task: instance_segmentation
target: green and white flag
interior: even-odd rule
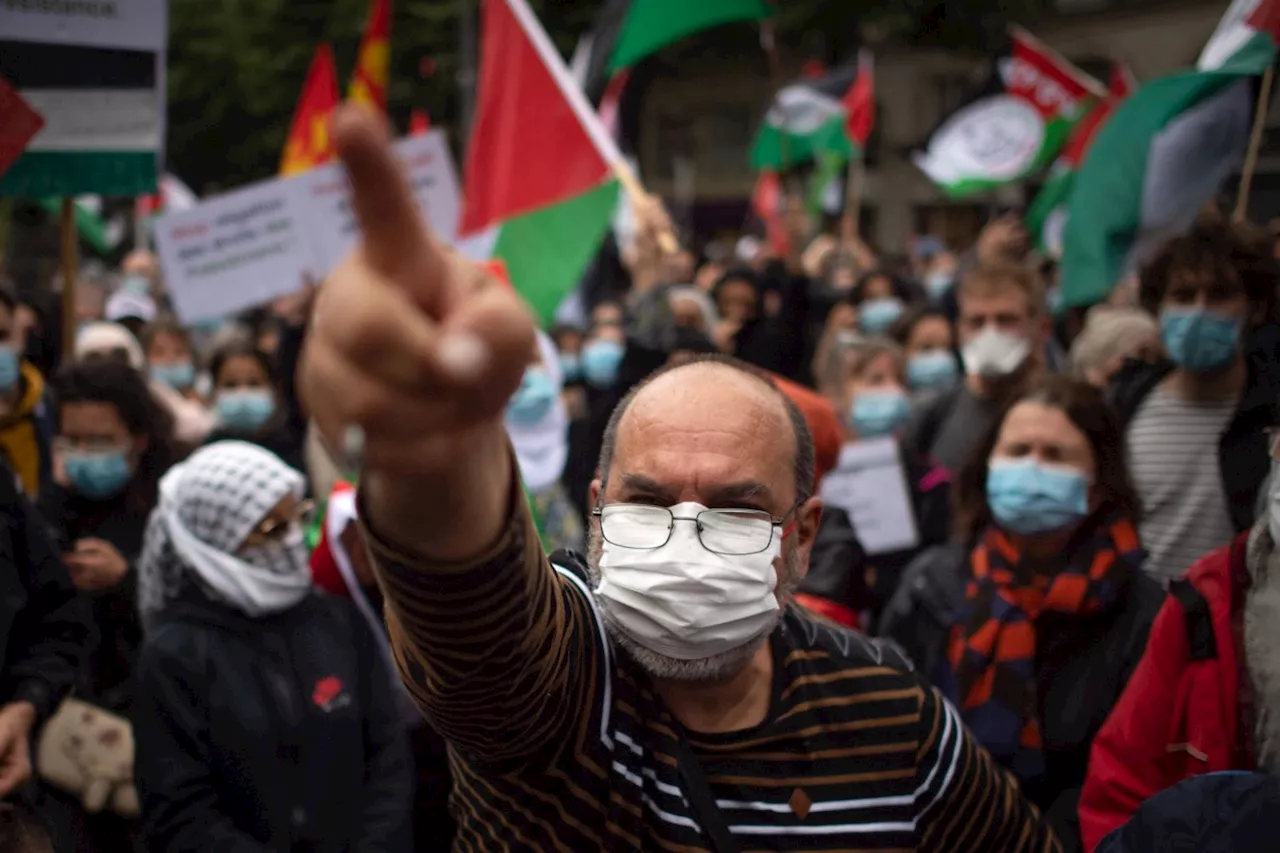
[[[778,91],[752,146],[751,165],[757,171],[767,170],[781,172],[826,157],[842,163],[847,162],[857,154],[846,130],[848,111],[844,100],[858,74],[857,66],[852,63],[818,78],[801,80],[788,85]]]
[[[995,70],[983,92],[941,122],[924,148],[912,157],[917,166],[951,197],[958,198],[989,190],[1027,177],[1046,167],[1058,156],[1078,120],[1106,93],[1103,86],[1021,29],[1014,28],[1010,52],[997,60]]]
[[[1243,162],[1253,117],[1258,77],[1276,60],[1280,15],[1280,0],[1235,0],[1202,54],[1196,69],[1152,81],[1119,106],[1098,134],[1076,178],[1068,208],[1062,270],[1063,296],[1066,305],[1084,306],[1104,300],[1117,282],[1162,242],[1189,229],[1204,206]]]

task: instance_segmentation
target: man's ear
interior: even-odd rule
[[[591,481],[589,489],[589,501],[592,508],[596,507],[600,501],[602,490],[602,484],[600,479],[597,477]]]

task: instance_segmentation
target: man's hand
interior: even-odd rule
[[[94,538],[86,538],[76,541],[76,550],[64,555],[73,581],[77,588],[86,591],[95,591],[109,588],[117,585],[122,581],[128,570],[128,563],[111,542]]]
[[[362,486],[376,527],[405,546],[419,546],[439,558],[471,556],[497,537],[510,495],[510,459],[501,417],[507,400],[519,384],[534,349],[534,323],[516,292],[439,243],[428,229],[390,143],[385,120],[355,105],[338,110],[333,123],[335,145],[351,179],[353,204],[363,232],[363,243],[328,277],[318,297],[299,371],[299,388],[305,405],[331,447],[343,447],[347,429],[356,425],[364,431]]]
[[[19,701],[0,707],[0,799],[7,797],[21,784],[31,778],[32,772],[29,741],[36,714],[35,708],[31,703]]]
[[[1029,248],[1029,236],[1021,219],[1017,214],[1008,213],[988,223],[979,234],[976,250],[979,261],[984,264],[1023,260]]]

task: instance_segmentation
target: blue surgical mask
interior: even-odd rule
[[[564,383],[570,384],[582,381],[582,367],[580,358],[577,354],[571,353],[559,353],[559,361]]]
[[[873,438],[892,434],[906,421],[910,414],[910,406],[907,396],[901,390],[881,391],[868,391],[857,392],[852,404],[850,415],[852,424],[861,438]]]
[[[151,379],[169,387],[179,390],[186,390],[194,384],[196,376],[195,366],[190,362],[167,364],[152,364],[149,369]]]
[[[128,484],[132,476],[132,470],[123,450],[98,453],[68,452],[64,458],[64,468],[73,490],[91,500],[105,500],[119,495]]]
[[[550,412],[555,401],[557,391],[554,384],[545,369],[541,367],[529,367],[526,371],[519,387],[509,401],[506,409],[507,417],[516,424],[527,425],[539,422]]]
[[[618,370],[625,353],[625,347],[622,342],[604,339],[592,341],[583,348],[581,359],[584,378],[591,385],[602,388],[613,386],[617,381]]]
[[[940,300],[951,290],[954,280],[954,273],[944,270],[931,272],[926,275],[924,281],[926,290],[933,300]]]
[[[902,314],[904,310],[903,303],[899,299],[892,297],[868,300],[861,303],[858,308],[859,325],[862,331],[868,334],[877,334],[886,331]]]
[[[246,389],[218,392],[214,409],[223,425],[235,432],[250,433],[255,432],[263,426],[275,413],[276,402],[273,393],[267,389]]]
[[[1088,513],[1089,477],[1076,469],[1042,465],[1031,458],[1019,459],[993,459],[989,467],[986,486],[988,504],[995,520],[1003,528],[1022,535],[1034,535],[1061,530],[1083,519]]]
[[[921,352],[911,357],[907,365],[907,376],[911,388],[916,390],[943,389],[953,387],[959,375],[958,361],[951,351],[935,349]]]
[[[1210,310],[1197,308],[1165,308],[1159,313],[1162,338],[1171,359],[1179,366],[1193,373],[1210,372],[1230,364],[1238,352],[1243,326],[1243,318],[1226,316]]]
[[[17,385],[20,375],[20,369],[21,361],[16,350],[12,345],[0,345],[0,392],[7,392],[11,390]]]

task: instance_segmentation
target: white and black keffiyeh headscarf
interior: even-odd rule
[[[147,628],[158,613],[192,583],[213,598],[254,618],[290,608],[309,593],[311,582],[303,530],[296,523],[280,541],[250,548],[241,547],[249,533],[290,493],[301,496],[304,484],[302,476],[266,449],[241,441],[222,441],[200,449],[185,461],[173,467],[161,480],[159,502],[149,519],[141,558],[138,563],[139,613]]]

